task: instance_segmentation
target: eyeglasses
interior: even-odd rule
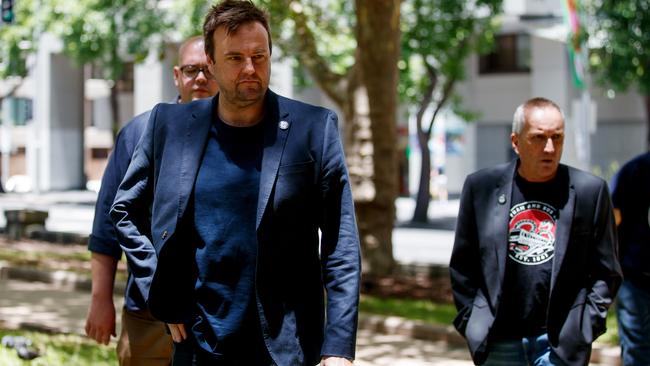
[[[207,67],[207,65],[201,66],[197,65],[193,65],[189,64],[191,65],[185,65],[180,67],[180,69],[184,76],[188,78],[193,79],[197,77],[199,73],[199,72],[203,72],[204,76],[208,79],[213,79],[214,77]]]

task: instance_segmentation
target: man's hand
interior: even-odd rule
[[[87,318],[85,329],[87,336],[101,344],[107,345],[110,340],[110,336],[116,336],[115,327],[115,309],[113,299],[113,288],[117,263],[117,259],[107,255],[93,252],[91,256],[92,289],[91,294],[91,302]]]
[[[320,366],[345,366],[352,365],[352,361],[348,359],[342,357],[324,356],[326,357],[322,357],[321,361]]]
[[[109,343],[111,335],[116,337],[115,324],[115,309],[112,296],[109,296],[105,298],[98,298],[93,296],[87,317],[85,328],[86,335],[97,342],[106,345]]]
[[[167,324],[174,342],[179,343],[186,339],[187,338],[187,334],[185,329],[184,324]]]
[[[617,208],[614,208],[613,211],[615,219],[615,223],[618,227],[622,221],[622,219],[621,210]]]

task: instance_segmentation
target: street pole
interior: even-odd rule
[[[583,140],[582,145],[582,156],[581,163],[586,171],[591,171],[591,117],[590,77],[588,67],[588,48],[586,44],[583,44],[581,51],[581,57],[583,72],[584,83],[581,95],[582,109],[580,127],[580,134]]]

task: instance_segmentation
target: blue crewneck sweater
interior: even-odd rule
[[[210,353],[227,357],[240,357],[236,353],[245,347],[246,338],[250,341],[252,335],[260,338],[255,303],[255,276],[257,245],[255,225],[263,145],[263,121],[252,127],[232,127],[215,118],[213,123],[194,187],[194,222],[200,240],[196,250],[198,277],[195,287],[197,303],[196,316],[192,331],[200,347]]]

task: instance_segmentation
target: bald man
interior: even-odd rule
[[[92,297],[85,328],[87,336],[102,344],[108,344],[111,337],[116,335],[115,326],[115,308],[113,300],[113,289],[117,264],[122,254],[109,213],[118,187],[125,174],[136,146],[145,128],[150,112],[148,111],[135,117],[125,125],[116,138],[115,147],[104,173],[95,209],[93,228],[88,245],[91,255],[92,283]],[[135,278],[138,274],[152,272],[156,265],[156,258],[148,258],[139,262],[128,261],[129,274],[125,294],[125,299],[122,315],[122,330],[118,341],[117,350],[120,365],[142,365],[146,366],[167,365],[171,364],[172,340],[166,331],[165,325],[151,316],[146,305],[146,297],[135,283]],[[218,89],[215,79],[207,68],[207,60],[202,36],[196,36],[185,41],[179,48],[178,64],[173,68],[174,80],[178,93],[177,103],[185,103],[215,95]]]

